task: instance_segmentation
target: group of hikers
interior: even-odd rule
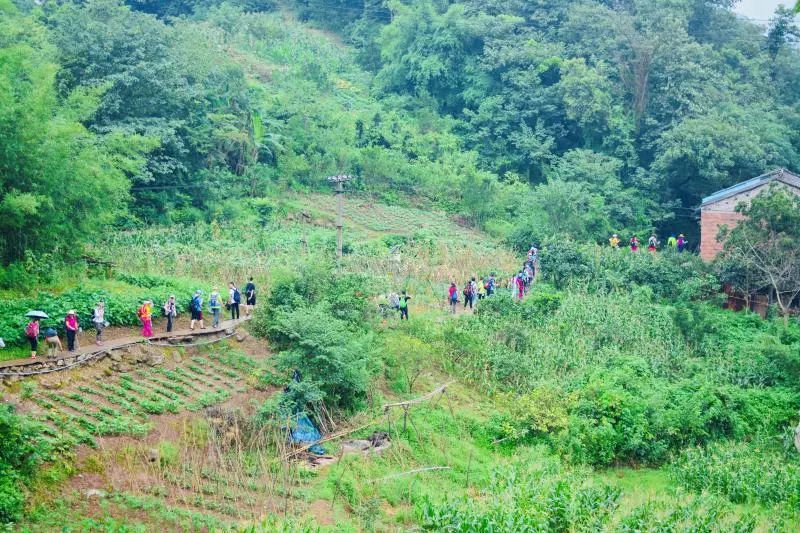
[[[464,298],[463,303],[465,310],[468,306],[472,310],[478,301],[495,293],[497,283],[495,273],[491,273],[489,276],[482,278],[479,283],[474,276],[466,281],[461,292]],[[447,299],[452,313],[455,314],[460,300],[459,290],[455,281],[452,281],[449,286]]]
[[[532,244],[519,271],[510,277],[506,286],[513,299],[523,299],[535,281],[539,271],[539,249]],[[474,276],[466,282],[462,291],[464,309],[468,308],[473,309],[478,300],[495,295],[498,284],[496,275],[493,271],[489,276],[482,278],[480,284]],[[447,300],[452,314],[456,314],[460,298],[459,291],[455,281],[452,281],[448,289]]]
[[[667,240],[667,247],[681,253],[685,250],[688,242],[684,234],[680,234],[676,237],[673,233]],[[647,239],[647,250],[650,252],[656,252],[661,243],[654,233]],[[609,239],[609,244],[612,249],[620,249],[621,240],[618,234],[613,234]],[[629,246],[631,251],[636,252],[639,250],[640,241],[635,234],[629,239]]]
[[[194,330],[196,325],[205,330],[204,315],[205,303],[212,316],[212,328],[220,327],[220,317],[223,306],[230,311],[232,321],[240,319],[240,305],[242,305],[242,294],[234,282],[229,282],[226,299],[216,287],[212,289],[207,302],[203,298],[203,291],[199,289],[194,292],[189,303],[189,310],[191,315],[190,330]],[[56,329],[51,326],[40,332],[41,317],[33,316],[25,327],[24,333],[31,346],[31,358],[36,358],[40,334],[44,338],[50,355],[63,351],[63,345]],[[82,331],[76,310],[72,309],[68,311],[63,321],[67,342],[67,351],[72,354],[77,348],[77,334]],[[105,313],[105,302],[98,301],[92,311],[91,321],[96,333],[95,345],[102,346],[104,330],[109,326]],[[153,337],[153,301],[148,299],[143,301],[137,311],[137,316],[141,324],[141,333],[144,338]],[[171,294],[161,308],[162,316],[166,318],[166,332],[172,332],[180,307],[176,302],[176,296]],[[256,306],[256,288],[251,276],[244,290],[244,315],[248,317]]]

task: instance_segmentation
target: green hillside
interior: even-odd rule
[[[800,197],[773,188],[739,209],[746,220],[725,234],[724,250],[713,263],[699,260],[696,209],[702,197],[778,166],[800,170],[800,28],[791,11],[781,7],[765,28],[735,15],[731,1],[217,0],[0,0],[0,338],[0,529],[42,531],[795,531],[800,520],[800,456],[795,433],[800,405]],[[35,361],[49,361],[56,371],[22,377],[12,372],[31,363],[26,312],[44,310],[63,341],[66,311],[77,310],[79,348],[109,356],[69,367],[40,343]],[[201,289],[206,326],[210,326],[209,293],[252,279],[258,290],[252,320],[210,331],[190,330],[191,295]],[[117,347],[125,339],[141,340],[139,305],[152,299],[157,333],[166,330],[161,305],[176,294],[178,336]],[[326,177],[349,174],[343,197],[343,256],[337,257],[337,200]],[[290,441],[305,416],[321,433],[320,451]],[[95,348],[92,308],[105,301],[106,346]],[[516,281],[531,246],[537,247],[531,281],[520,298]],[[409,321],[390,306],[393,295],[406,293]],[[689,238],[686,250],[667,245],[667,237],[683,233]],[[764,314],[727,309],[751,299]],[[482,298],[467,306],[472,278]],[[623,238],[620,250],[608,245],[613,232]],[[637,252],[626,245],[634,234],[642,241]],[[459,302],[449,305],[451,282]]]

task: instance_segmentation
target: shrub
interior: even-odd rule
[[[331,407],[347,410],[357,409],[365,399],[370,377],[375,367],[374,336],[365,330],[370,318],[369,306],[370,286],[369,280],[363,276],[351,274],[338,274],[322,265],[306,264],[296,273],[277,278],[264,305],[257,311],[250,327],[254,334],[269,338],[275,348],[280,350],[276,358],[276,368],[287,372],[298,371],[301,379],[290,383],[282,396],[261,410],[263,415],[271,411],[291,413],[306,409],[320,401]]]
[[[350,410],[358,408],[365,397],[369,380],[369,364],[372,357],[374,340],[371,335],[356,334],[350,330],[347,323],[330,315],[322,305],[297,309],[282,315],[273,326],[272,335],[282,339],[283,350],[276,356],[276,367],[286,371],[299,370],[302,382],[308,384],[301,388],[289,388],[295,398],[294,404],[299,410],[316,400],[322,400],[329,406]],[[296,394],[301,389],[305,394]]]
[[[21,512],[24,499],[20,488],[19,483],[31,477],[39,464],[47,458],[50,450],[46,442],[42,438],[41,427],[24,417],[17,415],[10,404],[0,404],[0,525],[16,520]]]
[[[539,387],[528,393],[520,395],[508,394],[501,394],[498,399],[501,407],[508,415],[499,421],[500,431],[500,438],[513,441],[521,441],[530,437],[539,436],[559,431],[567,427],[569,407],[574,400],[573,395],[565,395],[562,391],[555,387],[545,385]]]

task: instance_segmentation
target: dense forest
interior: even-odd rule
[[[72,255],[101,228],[234,217],[240,200],[264,197],[277,188],[324,188],[326,175],[347,171],[357,177],[354,187],[394,203],[413,196],[460,214],[474,224],[503,236],[515,231],[522,241],[563,234],[581,240],[604,240],[610,232],[679,231],[696,236],[695,210],[702,196],[775,167],[800,168],[800,55],[794,45],[800,32],[789,9],[779,8],[767,29],[735,16],[729,0],[486,2],[313,0],[286,5],[271,1],[179,2],[92,0],[85,2],[3,2],[0,25],[2,225],[2,258],[6,264],[55,250]],[[285,30],[271,24],[257,12],[280,12],[334,32],[356,51],[352,56],[267,49]]]
[[[698,258],[698,206],[705,196],[778,167],[800,172],[800,11],[780,6],[767,22],[744,19],[729,0],[0,0],[0,309],[0,526],[33,531],[613,531],[795,531],[800,520],[800,321],[800,197],[772,188],[735,208],[742,221],[720,232],[720,253],[712,262]],[[68,336],[66,315],[78,320],[77,350],[65,353],[49,340]],[[333,197],[327,176],[350,174],[344,197]],[[667,244],[668,234],[686,234],[689,249]],[[321,433],[307,441],[293,434],[310,426]],[[247,322],[233,318],[237,290]],[[27,330],[39,315],[45,339]],[[643,241],[638,251],[624,245],[633,234]],[[622,247],[608,246],[612,233],[622,236]],[[146,314],[158,336],[145,335]]]

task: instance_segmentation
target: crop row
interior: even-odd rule
[[[157,368],[136,371],[133,375],[122,375],[115,382],[100,379],[93,383],[79,385],[75,389],[60,392],[34,393],[29,396],[30,400],[45,412],[41,417],[46,424],[46,436],[53,441],[67,440],[72,444],[92,444],[94,436],[128,435],[139,436],[145,435],[151,426],[147,423],[148,416],[156,414],[177,413],[182,409],[194,411],[220,403],[229,398],[232,391],[244,390],[239,384],[243,379],[242,375],[226,365],[230,364],[246,373],[254,364],[242,356],[213,355],[210,359],[198,358],[185,367],[180,366],[173,369]]]

